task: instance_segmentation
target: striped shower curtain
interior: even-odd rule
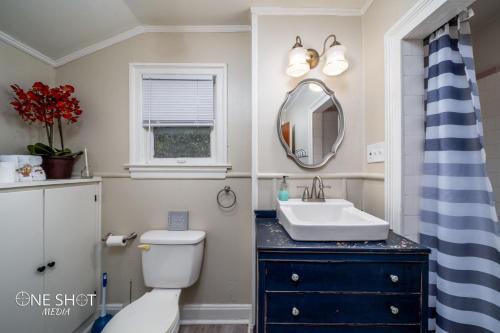
[[[478,90],[476,81],[469,24],[465,22],[457,25],[456,20],[445,25],[425,40],[425,77],[426,99],[425,103],[426,121],[425,146],[422,185],[420,238],[422,244],[431,248],[429,287],[429,331],[457,333],[474,333],[479,332],[500,333],[500,229],[495,208],[494,195],[490,181],[486,173],[486,162]]]

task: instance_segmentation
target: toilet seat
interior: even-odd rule
[[[178,302],[181,291],[180,289],[154,289],[147,293],[118,312],[105,327],[103,333],[136,333],[140,332],[157,333],[177,333],[179,328],[179,306]]]

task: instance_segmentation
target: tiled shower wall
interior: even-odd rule
[[[403,235],[414,240],[418,240],[420,195],[420,182],[423,160],[423,147],[425,135],[424,120],[424,50],[422,40],[405,40],[402,45],[403,55],[403,100],[403,191],[404,195],[403,204]],[[496,205],[497,211],[500,212],[500,148],[500,115],[498,105],[500,105],[500,94],[498,94],[498,87],[500,83],[500,73],[495,73],[484,77],[480,77],[478,82],[482,111],[488,174],[493,185],[493,189],[497,196]],[[477,73],[487,72],[491,69],[499,65],[500,48],[495,38],[500,30],[500,20],[496,19],[475,32],[474,41],[474,50]]]
[[[403,57],[403,159],[403,221],[402,232],[404,236],[418,242],[419,226],[420,192],[420,179],[422,170],[423,158],[423,147],[425,135],[424,120],[425,120],[424,105],[424,49],[422,40],[404,40],[402,45]]]

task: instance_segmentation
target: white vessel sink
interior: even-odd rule
[[[324,202],[304,202],[299,199],[291,199],[288,201],[278,201],[278,214],[279,222],[285,229],[292,239],[302,241],[360,241],[383,240],[388,239],[389,223],[355,208],[351,202],[340,199],[328,199]]]

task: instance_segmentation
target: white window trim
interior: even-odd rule
[[[220,63],[129,63],[129,163],[124,166],[129,170],[131,178],[149,178],[220,179],[225,179],[227,171],[231,168],[227,161],[227,65]],[[212,143],[213,158],[209,160],[199,161],[195,159],[180,159],[176,163],[175,159],[155,159],[151,161],[148,155],[147,139],[148,131],[142,126],[142,78],[144,74],[207,74],[215,76],[216,82],[215,104],[216,126],[214,130]],[[185,160],[185,164],[180,161]]]

